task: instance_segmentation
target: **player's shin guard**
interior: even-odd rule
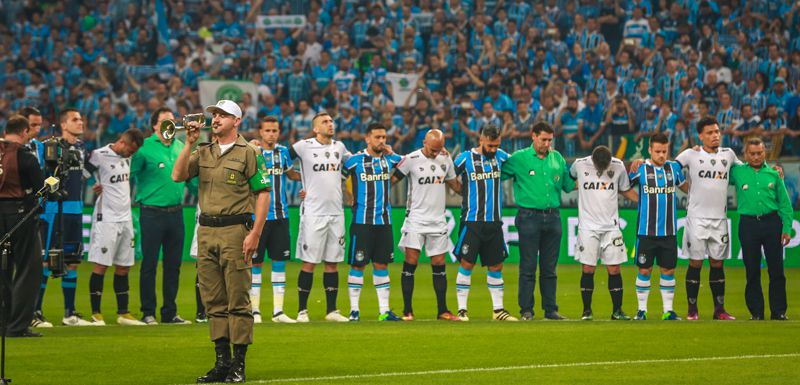
[[[459,267],[456,281],[457,297],[458,306],[459,310],[463,309],[467,309],[467,305],[468,299],[471,283],[471,277],[472,271],[466,269],[462,267]]]
[[[437,314],[441,314],[448,311],[446,303],[447,280],[446,273],[446,265],[432,265],[433,285],[437,300],[437,304],[438,312]]]
[[[118,306],[117,314],[124,314],[129,313],[128,304],[129,306],[129,275],[118,275],[114,274],[113,286],[117,302],[117,308]]]
[[[390,281],[388,269],[373,269],[373,282],[376,289],[379,307],[379,314],[384,314],[390,310],[389,302],[390,292]]]
[[[613,312],[621,311],[623,294],[623,283],[622,279],[621,274],[614,274],[616,275],[609,274],[608,279],[608,288],[612,301],[613,308]]]
[[[650,289],[651,284],[649,275],[644,275],[641,273],[637,273],[636,286],[638,306],[638,310],[643,311],[647,311],[647,305]]]
[[[675,284],[675,280],[674,275],[668,275],[662,273],[660,276],[660,290],[662,298],[663,306],[663,312],[665,313],[673,310],[673,301]]]
[[[77,270],[67,270],[65,275],[62,279],[61,285],[64,298],[65,313],[65,317],[70,317],[75,311],[75,299],[77,283],[77,277],[78,275]]]
[[[689,313],[696,313],[697,305],[697,301],[700,285],[700,276],[701,268],[693,267],[690,265],[687,270],[685,281],[688,305],[689,309]]]
[[[278,314],[283,312],[285,290],[286,288],[286,261],[272,261],[272,268],[271,279],[273,291],[273,314]]]
[[[594,287],[594,273],[583,272],[581,276],[580,284],[580,288],[583,305],[583,312],[591,311],[592,307],[592,299]]]
[[[260,312],[260,298],[262,282],[262,266],[252,266],[252,275],[251,288],[249,294],[253,313],[254,312]]]
[[[360,311],[359,306],[360,295],[363,287],[363,276],[364,272],[361,270],[351,269],[348,275],[348,289],[350,301],[351,311]]]
[[[35,310],[41,312],[42,308],[43,301],[47,285],[48,278],[50,277],[50,271],[48,267],[44,265],[43,270],[42,280],[41,282],[39,294],[37,301]]]
[[[417,265],[410,264],[404,262],[403,267],[401,278],[401,286],[403,295],[404,305],[403,313],[412,313],[413,311],[412,301],[415,281],[415,272]]]
[[[504,309],[503,299],[504,289],[504,282],[501,271],[494,272],[489,270],[487,273],[487,284],[490,294],[492,300],[493,310],[497,310]]]
[[[307,309],[307,305],[308,299],[313,282],[313,272],[306,272],[301,270],[298,277],[298,311],[300,312]]]
[[[723,267],[716,268],[711,266],[709,274],[709,284],[712,294],[714,302],[715,309],[718,309],[724,306],[725,284],[725,276]]]
[[[327,309],[326,313],[330,313],[336,310],[337,305],[336,304],[338,294],[339,280],[338,276],[338,272],[325,272],[323,275],[323,283],[326,295]]]
[[[89,285],[89,289],[91,308],[93,314],[101,313],[100,307],[104,283],[104,275],[98,274],[93,272],[90,277]]]

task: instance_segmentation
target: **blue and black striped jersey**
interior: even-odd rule
[[[284,219],[288,217],[287,200],[286,191],[285,187],[287,178],[285,172],[291,169],[292,163],[288,148],[282,145],[277,145],[273,150],[268,150],[262,149],[262,155],[265,161],[267,173],[269,175],[272,188],[270,192],[270,204],[266,220],[273,220]]]
[[[674,161],[667,161],[661,166],[656,166],[648,161],[630,174],[631,186],[638,185],[639,189],[638,218],[637,235],[644,236],[676,236],[677,222],[676,212],[677,208],[676,192],[679,185],[685,184],[685,178],[680,164]]]
[[[503,163],[508,160],[509,154],[502,150],[498,150],[494,158],[487,158],[482,154],[472,150],[461,153],[454,162],[456,174],[462,178],[462,207],[461,222],[490,222],[501,221],[502,199],[501,168]]]
[[[344,164],[343,172],[351,177],[354,200],[353,211],[353,224],[386,225],[391,224],[390,190],[392,174],[398,163],[402,160],[402,155],[392,154],[379,157],[372,157],[364,150],[351,156]]]

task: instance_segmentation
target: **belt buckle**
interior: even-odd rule
[[[763,214],[760,214],[756,216],[756,219],[759,221],[761,221]]]

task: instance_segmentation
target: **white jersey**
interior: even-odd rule
[[[684,173],[690,182],[688,197],[689,201],[687,211],[687,217],[699,218],[722,219],[726,218],[727,200],[727,193],[729,181],[729,172],[733,166],[740,163],[733,150],[720,147],[716,153],[709,153],[702,149],[698,151],[691,149],[684,150],[675,160],[685,169]]]
[[[571,165],[570,172],[572,178],[576,180],[578,185],[579,199],[578,203],[579,229],[599,231],[619,230],[620,224],[618,209],[618,192],[631,189],[629,177],[622,161],[616,158],[612,158],[610,165],[604,172],[598,172],[590,156],[578,159]]]
[[[130,173],[130,158],[123,158],[111,149],[111,145],[109,144],[92,152],[86,166],[87,170],[96,174],[99,183],[102,187],[102,192],[98,197],[95,203],[94,220],[105,222],[126,222],[132,220],[131,211],[131,196],[129,179]]]
[[[408,188],[406,220],[404,226],[408,231],[417,232],[437,232],[447,227],[445,215],[446,197],[446,188],[445,181],[456,179],[454,162],[450,157],[441,153],[436,158],[431,159],[424,155],[421,150],[417,150],[404,157],[397,167],[397,171],[408,178]]]
[[[301,206],[301,215],[321,216],[326,215],[344,215],[342,205],[342,164],[350,157],[350,153],[340,141],[333,140],[329,145],[321,144],[316,138],[300,140],[290,147],[290,158],[299,160],[303,188],[306,194]]]

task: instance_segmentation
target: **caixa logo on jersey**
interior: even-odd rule
[[[317,163],[312,166],[312,170],[316,172],[339,172],[341,168],[341,163]]]

